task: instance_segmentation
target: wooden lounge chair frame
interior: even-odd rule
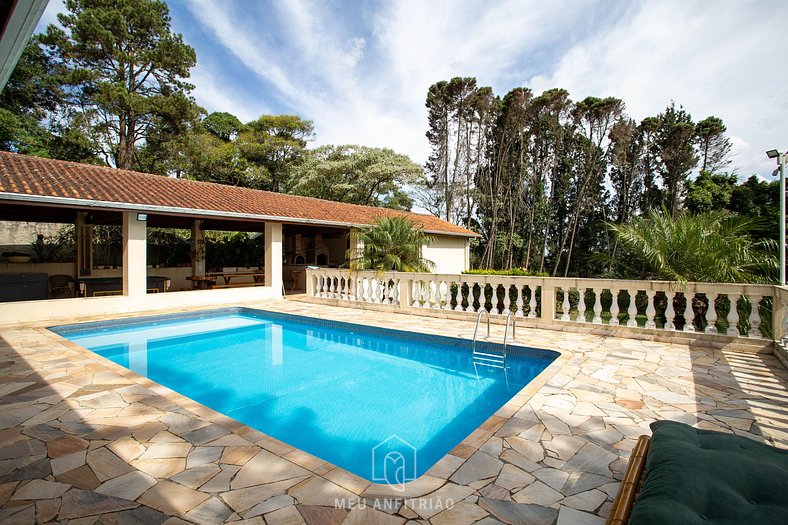
[[[646,459],[650,442],[650,437],[645,435],[641,435],[632,451],[628,464],[624,479],[623,479],[609,516],[605,525],[626,525],[630,516],[634,503],[641,488],[644,477]]]

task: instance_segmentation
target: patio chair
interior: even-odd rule
[[[55,275],[49,276],[49,294],[50,298],[64,298],[75,297],[76,281],[72,276],[64,274]]]
[[[695,428],[675,421],[658,421],[651,424],[652,437],[641,436],[632,452],[628,468],[606,525],[694,524],[713,523],[788,524],[788,450],[777,448],[742,436]]]

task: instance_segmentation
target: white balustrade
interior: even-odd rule
[[[762,338],[776,329],[772,326],[764,326],[763,317],[779,299],[780,317],[788,308],[788,289],[765,285],[672,282],[500,276],[496,275],[444,274],[359,271],[322,268],[307,271],[307,288],[312,297],[343,302],[371,303],[415,312],[440,311],[456,316],[472,318],[479,309],[490,305],[489,311],[493,317],[503,318],[509,313],[528,319],[541,320],[542,324],[563,323],[588,323],[617,327],[625,324],[627,329],[673,331],[683,318],[683,332],[694,332],[696,317],[706,334],[717,334],[718,313],[715,307],[718,296],[726,297],[730,306],[723,315],[728,326],[722,335],[737,337]],[[638,294],[642,305],[645,294],[645,327],[638,327]],[[705,297],[708,302],[707,308],[696,313],[693,304],[695,297]],[[628,299],[626,324],[619,321],[625,294]],[[562,291],[561,315],[556,318],[556,298],[558,290]],[[574,293],[578,296],[576,318],[571,312]],[[737,304],[750,305],[749,312],[740,314]],[[608,293],[612,294],[609,306],[601,298]],[[781,317],[772,322],[778,329],[783,321]],[[657,326],[656,319],[665,317],[664,326]],[[536,312],[541,296],[543,311]]]

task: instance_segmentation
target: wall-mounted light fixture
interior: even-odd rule
[[[141,222],[147,221],[148,215],[144,213],[138,213],[137,218],[138,221],[143,221]]]

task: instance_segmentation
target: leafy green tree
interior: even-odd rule
[[[664,206],[662,211],[650,210],[646,216],[634,218],[629,224],[609,224],[620,242],[626,249],[645,263],[648,272],[641,277],[688,282],[762,282],[771,280],[777,267],[773,242],[754,240],[748,233],[763,226],[758,219],[740,216],[724,211],[715,211],[694,215],[684,212],[672,216]]]
[[[737,177],[733,174],[711,174],[703,169],[698,177],[693,181],[687,181],[687,194],[685,202],[686,208],[690,213],[699,214],[711,211],[726,209],[730,204],[733,191],[737,184]]]
[[[424,232],[423,228],[417,227],[411,219],[403,215],[392,217],[382,217],[374,224],[360,230],[358,238],[363,244],[363,249],[357,255],[350,251],[348,255],[350,268],[354,271],[367,270],[374,270],[378,272],[392,271],[415,272],[427,272],[434,268],[434,263],[422,257],[422,247],[432,242],[433,238]]]
[[[257,168],[262,183],[261,188],[281,193],[291,168],[301,161],[307,142],[313,138],[314,130],[312,122],[293,115],[265,115],[247,124],[234,141],[242,158]]]
[[[159,0],[65,0],[67,12],[57,15],[62,28],[51,24],[40,40],[48,46],[57,63],[68,68],[74,107],[80,107],[106,158],[119,168],[132,168],[136,166],[136,147],[145,137],[155,118],[172,121],[184,118],[183,111],[194,103],[188,95],[192,86],[185,81],[196,62],[195,50],[183,42],[182,35],[171,32],[169,11],[166,4]],[[187,110],[186,118],[191,117],[192,112]]]
[[[373,148],[353,145],[335,146],[327,145],[306,152],[303,161],[292,169],[286,187],[287,193],[297,194],[341,202],[408,210],[412,207],[412,199],[405,190],[407,186],[411,187],[422,182],[423,169],[408,158],[389,149]]]
[[[235,139],[243,128],[243,125],[238,118],[231,114],[226,112],[213,112],[204,119],[201,124],[203,129],[224,141],[229,142]]]
[[[44,50],[36,36],[24,50],[6,86],[0,95],[0,149],[38,156],[92,163],[97,162],[94,146],[84,128],[84,121],[68,107],[64,86],[67,70],[52,59]]]

